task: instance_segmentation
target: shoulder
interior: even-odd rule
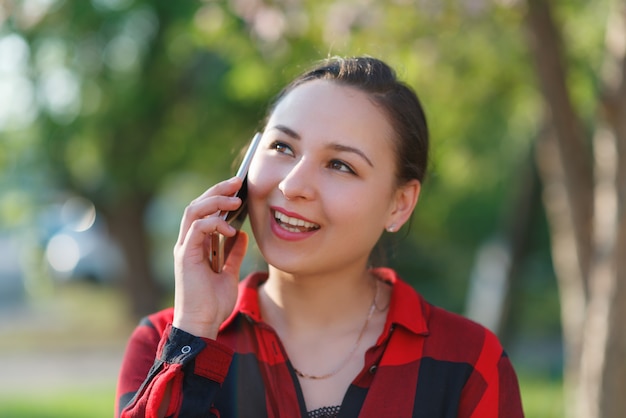
[[[165,329],[173,320],[173,315],[174,311],[173,307],[170,307],[154,313],[143,318],[140,322],[139,327],[148,327],[153,329],[160,335]]]
[[[497,336],[487,328],[465,317],[438,307],[430,305],[428,322],[429,334],[425,341],[422,355],[438,364],[449,364],[464,365],[465,373],[471,383],[470,375],[482,382],[479,386],[499,381],[498,376],[502,374],[503,378],[509,375],[505,369],[510,368],[510,362]],[[514,380],[514,373],[509,374]]]
[[[167,327],[173,320],[173,308],[167,308],[149,315],[141,319],[131,335],[131,341],[142,341],[146,344],[157,344],[161,338]]]
[[[377,269],[377,275],[394,286],[390,311],[391,321],[415,334],[424,336],[423,355],[434,359],[448,361],[476,364],[479,360],[489,360],[496,363],[504,352],[498,338],[487,328],[463,316],[433,305],[424,299],[414,288],[397,276],[393,270],[387,269]]]
[[[443,357],[447,360],[464,362],[475,364],[479,361],[489,360],[496,364],[504,353],[502,346],[496,335],[485,327],[467,318],[436,306],[430,305],[429,313],[427,321],[429,332],[426,346],[430,355],[437,357]]]

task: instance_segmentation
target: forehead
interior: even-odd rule
[[[356,88],[332,81],[322,80],[314,80],[305,83],[295,88],[290,92],[277,104],[268,121],[268,128],[278,124],[287,126],[302,136],[313,134],[335,140],[360,140],[364,142],[373,139],[388,146],[393,134],[393,130],[382,108],[375,103],[366,93]]]

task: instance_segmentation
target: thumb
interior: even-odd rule
[[[226,243],[227,248],[230,248],[230,252],[227,258],[223,270],[235,273],[238,272],[245,256],[249,239],[248,234],[242,231],[238,231],[234,237],[228,239]]]

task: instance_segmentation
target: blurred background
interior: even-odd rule
[[[432,137],[431,169],[410,228],[384,240],[385,258],[432,303],[472,317],[498,333],[519,373],[527,417],[565,417],[563,401],[564,351],[562,305],[553,260],[554,241],[546,208],[546,182],[537,158],[538,143],[550,127],[537,45],[550,44],[533,24],[532,8],[542,4],[553,24],[563,50],[561,79],[580,121],[580,134],[587,139],[595,129],[610,1],[468,0],[216,0],[194,1],[140,0],[0,0],[0,371],[0,417],[111,417],[116,379],[125,342],[140,317],[172,303],[173,263],[171,254],[183,208],[203,190],[232,173],[231,162],[262,122],[268,102],[292,77],[328,55],[371,55],[384,59],[417,91],[426,109]],[[264,268],[252,244],[244,271]]]

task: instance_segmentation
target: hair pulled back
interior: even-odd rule
[[[397,171],[396,175],[399,185],[413,179],[422,182],[426,174],[428,160],[429,140],[428,128],[425,115],[419,99],[411,87],[398,80],[394,70],[381,60],[369,57],[352,57],[348,58],[335,57],[324,60],[316,66],[297,77],[279,93],[269,110],[270,114],[276,106],[286,95],[297,87],[309,81],[316,80],[328,80],[357,89],[367,94],[383,110],[395,132]]]

